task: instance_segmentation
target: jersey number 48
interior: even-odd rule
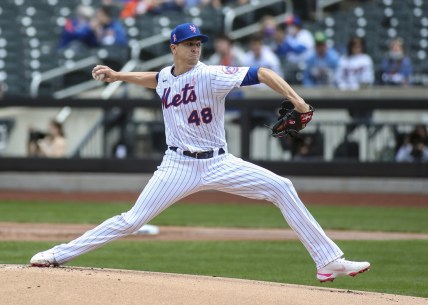
[[[199,114],[197,110],[193,110],[189,116],[188,119],[188,123],[191,124],[196,124],[198,127],[202,122],[206,124],[207,124],[211,122],[213,118],[211,108],[207,107],[202,109]]]

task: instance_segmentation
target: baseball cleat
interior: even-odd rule
[[[33,256],[30,261],[31,266],[38,267],[42,267],[59,266],[59,265],[56,261],[52,250],[46,250],[48,251],[40,252],[38,253]]]
[[[366,262],[359,262],[349,261],[342,258],[339,258],[328,264],[324,267],[317,271],[317,279],[321,282],[332,282],[336,277],[345,276],[351,276],[353,277],[360,273],[370,270],[370,263]]]

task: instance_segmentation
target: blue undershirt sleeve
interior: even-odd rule
[[[159,71],[156,75],[156,80],[158,83],[159,75]]]
[[[250,67],[248,71],[241,84],[241,88],[243,86],[248,86],[253,85],[261,83],[260,82],[258,78],[258,73],[259,67],[253,67]]]

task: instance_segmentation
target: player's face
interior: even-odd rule
[[[197,39],[192,39],[184,41],[180,43],[173,48],[173,54],[178,58],[176,59],[182,60],[187,63],[190,64],[194,65],[198,62],[201,55],[202,45],[202,44],[201,40],[196,38]]]

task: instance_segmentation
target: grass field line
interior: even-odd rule
[[[254,228],[233,228],[211,227],[173,226],[159,226],[160,233],[156,235],[140,234],[128,236],[127,239],[140,240],[244,240],[297,240],[297,235],[290,229]],[[84,232],[93,228],[96,225],[86,224],[61,224],[0,222],[0,240],[7,241],[49,241],[73,239],[79,236]],[[423,233],[390,232],[372,231],[340,230],[326,230],[327,235],[334,240],[428,240],[428,233]]]

